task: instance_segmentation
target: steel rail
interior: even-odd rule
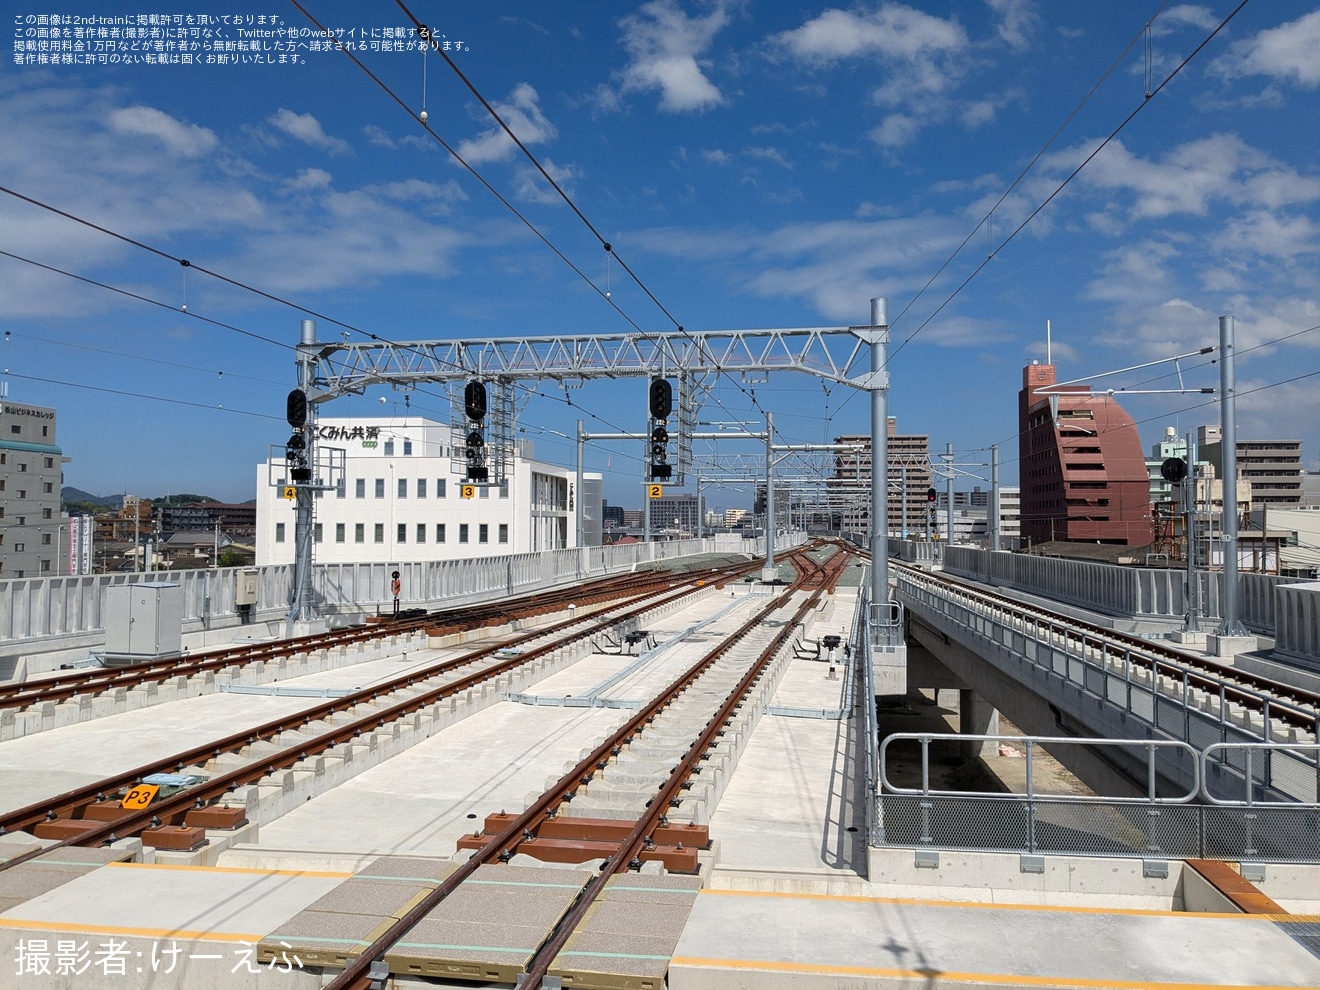
[[[1281,717],[1292,726],[1314,732],[1320,729],[1320,694],[1236,668],[1227,668],[1151,641],[1113,630],[1036,605],[1025,605],[1020,601],[949,575],[938,575],[895,561],[895,565],[906,573],[936,584],[943,584],[974,600],[979,598],[1016,615],[1021,620],[1031,622],[1047,617],[1070,644],[1077,644],[1079,650],[1094,649],[1108,656],[1108,648],[1115,646],[1126,652],[1134,665],[1150,671],[1153,676],[1171,676],[1192,686],[1223,697],[1257,713]]]
[[[326,985],[327,990],[364,990],[378,979],[370,973],[376,961],[482,865],[509,860],[522,841],[535,834],[535,829],[548,819],[620,751],[628,742],[748,633],[781,608],[799,589],[804,580],[801,576],[661,692],[561,778],[447,878],[346,965],[345,970]],[[534,957],[533,968],[560,933],[564,941],[611,874],[628,869],[635,862],[638,850],[666,813],[673,796],[714,739],[723,730],[730,714],[743,702],[748,686],[761,676],[766,662],[764,657],[749,670],[687,752],[680,766],[688,768],[681,775],[677,767],[650,804],[650,812],[639,820],[615,855],[607,859],[604,870],[588,884],[571,910]],[[796,621],[785,623],[766,652],[775,654],[792,634]],[[789,555],[786,560],[814,565],[801,549]],[[534,986],[532,968],[519,985]],[[805,603],[796,615],[803,615],[811,605]],[[813,603],[824,590],[820,590],[808,602]]]
[[[530,663],[572,641],[595,635],[600,631],[598,616],[585,616],[528,633],[529,641],[575,625],[590,627],[395,704],[344,724],[292,748],[253,762],[188,789],[143,810],[0,864],[0,871],[62,846],[95,844],[135,834],[155,821],[167,824],[192,809],[217,800],[232,789],[250,783],[388,724],[395,720]],[[0,834],[58,816],[54,810],[74,810],[152,773],[189,765],[308,724],[405,687],[428,675],[416,670],[358,692],[191,749],[24,808],[0,818]],[[698,572],[681,588],[657,599],[645,595],[625,606],[628,610],[611,621],[622,622],[694,593],[709,577]],[[447,663],[465,665],[509,646],[504,642]]]
[[[360,642],[441,625],[448,631],[458,631],[543,613],[565,603],[594,603],[626,595],[630,590],[676,580],[669,572],[647,572],[600,580],[484,606],[448,609],[402,620],[363,624],[274,642],[225,648],[117,668],[0,686],[0,709],[25,707],[49,701],[57,701],[217,670],[260,662],[268,662],[296,654]]]

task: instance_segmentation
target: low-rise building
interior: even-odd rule
[[[319,491],[314,499],[313,556],[320,563],[416,562],[555,550],[577,546],[575,469],[536,461],[531,442],[518,442],[503,484],[465,486],[456,466],[462,463],[462,442],[452,437],[449,425],[415,417],[319,420],[317,444],[344,449],[344,473],[333,488]],[[257,565],[288,563],[294,560],[295,502],[284,497],[287,471],[281,458],[257,466]],[[598,536],[601,512],[598,504],[590,514]],[[590,488],[599,499],[599,474],[592,474]]]

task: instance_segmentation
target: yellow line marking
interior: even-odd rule
[[[157,939],[161,938],[209,940],[258,943],[266,936],[259,934],[142,928],[68,923],[60,921],[0,918],[0,928],[11,929],[36,929],[46,931],[62,931],[102,934],[138,936]]]
[[[933,899],[871,897],[860,895],[843,895],[766,891],[749,891],[718,889],[702,889],[698,896],[712,895],[821,900],[849,903],[868,903],[996,910],[1117,915],[1150,916],[1189,918],[1279,919],[1285,916],[1247,915],[1237,912],[1214,913],[1210,912],[1193,912],[1155,909],[1109,908],[1081,906],[983,902],[969,902]],[[1298,916],[1286,916],[1292,920],[1298,920]]]
[[[273,876],[296,876],[342,878],[353,877],[355,873],[347,872],[289,870],[267,870],[256,868],[222,867],[203,866],[180,864],[150,864],[131,862],[113,862],[104,865],[121,868],[159,870],[190,871],[212,873],[251,874]]]
[[[673,956],[670,967],[678,965],[732,969],[914,979],[956,982],[985,983],[1013,986],[1069,986],[1081,988],[1112,988],[1116,990],[1206,990],[1206,983],[1183,983],[1098,979],[1012,974],[993,974],[969,972],[850,966]],[[1218,990],[1298,990],[1304,985],[1248,984],[1217,984]]]

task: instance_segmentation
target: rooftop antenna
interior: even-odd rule
[[[1051,323],[1049,319],[1047,319],[1047,364],[1052,364],[1051,328]]]

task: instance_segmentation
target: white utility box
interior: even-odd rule
[[[178,584],[158,582],[144,582],[123,586],[112,586],[105,591],[106,660],[128,662],[177,655],[181,652],[182,636],[182,588]]]

